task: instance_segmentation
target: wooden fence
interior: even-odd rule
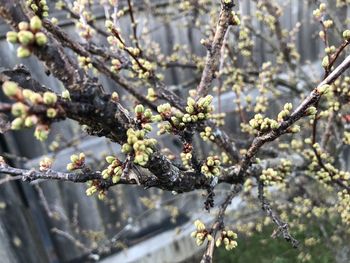
[[[49,181],[31,185],[17,181],[0,185],[0,262],[81,262],[87,260],[86,251],[100,242],[105,238],[110,239],[119,233],[129,237],[129,243],[146,238],[175,225],[172,221],[168,208],[155,208],[149,211],[138,199],[142,196],[153,198],[159,194],[159,190],[145,191],[137,187],[116,187],[110,192],[108,202],[103,202],[85,195],[85,185]],[[303,26],[297,36],[298,47],[303,62],[314,61],[319,58],[322,47],[317,39],[318,25],[312,19],[313,1],[290,0],[285,3],[285,11],[282,21],[283,26],[289,29],[293,28],[297,21],[301,21]],[[137,15],[141,23],[147,17],[149,21],[149,28],[159,28],[152,33],[152,38],[159,44],[163,52],[170,53],[174,43],[188,44],[197,55],[205,55],[205,49],[198,44],[202,36],[194,29],[180,27],[186,17],[164,25],[148,12],[140,11]],[[12,163],[17,166],[37,167],[40,156],[48,154],[46,146],[34,140],[32,135],[33,130],[0,135],[0,154],[14,154],[26,157],[22,159],[13,159]],[[19,60],[15,55],[15,49],[2,38],[0,42],[0,64],[2,68],[11,68],[20,63],[25,64],[39,81],[58,92],[61,88],[60,83],[51,76],[47,76],[41,64],[34,58]],[[70,154],[79,151],[85,151],[98,158],[102,158],[104,154],[119,151],[119,147],[111,144],[103,138],[94,138],[86,137],[81,145],[72,145],[58,153],[59,163],[55,164],[54,169],[64,170]],[[161,194],[161,199],[156,202],[160,205],[167,200],[166,204],[182,204],[182,213],[178,223],[186,220],[186,212],[196,207],[200,208],[203,201],[200,196],[180,196],[177,201],[170,193]],[[60,135],[65,138],[76,138],[80,133],[75,122],[66,121],[55,126],[49,140],[50,141]],[[195,74],[192,69],[177,70],[173,69],[166,72],[166,83],[178,86]],[[238,5],[244,15],[254,15],[254,4],[247,0],[242,0]],[[255,48],[259,50],[259,62],[267,60],[269,56],[264,50],[268,49],[258,37],[255,41]],[[124,17],[120,22],[124,35],[130,35],[130,20]],[[118,90],[115,84],[102,76],[100,81],[110,90]],[[165,146],[176,150],[176,140],[167,138],[161,141]],[[74,26],[65,20],[67,31],[74,35]],[[232,121],[225,127],[233,132],[238,122]],[[348,11],[345,7],[336,19],[345,19]],[[3,36],[8,27],[2,23],[0,27],[0,35]],[[60,12],[56,17],[63,17]],[[258,26],[260,22],[254,21]]]

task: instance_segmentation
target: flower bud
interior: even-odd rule
[[[121,176],[113,176],[112,179],[113,184],[115,184],[119,182],[121,178],[119,177]]]
[[[345,30],[342,34],[343,38],[348,41],[349,39],[350,41],[350,30]]]
[[[30,50],[28,48],[20,46],[19,48],[18,46],[17,53],[17,57],[20,58],[26,58],[30,56],[31,54]]]
[[[41,141],[45,141],[48,137],[49,131],[49,127],[46,125],[38,125],[35,130],[34,135],[37,139]]]
[[[49,110],[48,108],[46,114],[48,118],[55,118],[57,114],[57,110],[53,108],[49,108]]]
[[[43,100],[45,104],[50,105],[55,104],[57,101],[57,95],[55,93],[49,92],[45,92],[43,95]]]
[[[71,100],[69,91],[67,90],[63,91],[61,94],[62,98],[67,100]]]
[[[31,30],[36,31],[40,30],[42,27],[42,23],[41,19],[37,16],[35,16],[31,18],[30,22],[30,26]]]
[[[24,123],[24,122],[23,118],[15,118],[11,123],[11,129],[14,130],[18,130],[22,128]]]
[[[135,113],[140,114],[144,112],[144,106],[142,104],[138,104],[135,108]]]
[[[329,65],[329,60],[328,56],[325,56],[322,61],[322,67],[327,68]]]
[[[11,43],[17,43],[18,40],[17,33],[18,32],[10,31],[8,33],[7,31],[6,37],[7,41]]]
[[[18,34],[18,39],[21,44],[26,45],[27,45],[33,42],[34,40],[34,36],[32,32],[30,31],[24,30],[26,31],[20,31]]]
[[[317,109],[314,107],[313,106],[309,107],[306,111],[306,114],[309,115],[315,115],[317,113]]]
[[[317,90],[320,94],[324,94],[325,93],[329,90],[330,86],[331,85],[325,84],[317,88]]]
[[[35,115],[30,115],[32,116],[29,116],[25,118],[25,122],[24,123],[25,127],[31,127],[35,125],[36,123],[37,125],[38,119]]]
[[[115,157],[113,156],[107,156],[106,159],[107,163],[111,164],[115,159]]]
[[[48,41],[46,35],[44,33],[40,32],[39,32],[35,34],[35,40],[37,44],[37,45],[42,46],[44,46],[47,42]]]
[[[11,111],[12,115],[16,116],[17,117],[24,115],[25,115],[26,111],[27,111],[27,107],[23,103],[19,102],[12,104]]]
[[[21,22],[18,24],[19,31],[20,30],[21,31],[28,30],[29,29],[29,25],[28,22],[23,22],[25,21]]]
[[[10,81],[5,81],[2,86],[3,91],[6,96],[11,97],[16,95],[19,90],[19,88],[17,84],[17,83]]]

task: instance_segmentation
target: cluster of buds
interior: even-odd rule
[[[22,45],[17,48],[17,56],[20,58],[25,58],[30,56],[33,45],[44,46],[47,42],[47,38],[44,33],[40,31],[42,27],[42,21],[37,15],[30,19],[30,23],[26,22],[20,22],[18,25],[19,32],[11,31],[7,32],[6,39],[7,37],[7,41],[14,44],[18,43]]]
[[[196,231],[195,231],[191,233],[191,237],[195,238],[196,240],[196,244],[199,246],[203,244],[206,239],[209,241],[211,241],[213,238],[207,230],[205,225],[202,221],[198,220],[197,219],[194,223],[195,227],[196,227]]]
[[[252,128],[256,130],[261,132],[265,132],[270,130],[274,130],[279,128],[279,123],[275,120],[265,117],[265,118],[260,114],[256,114],[253,119],[250,120],[249,123]]]
[[[219,176],[221,170],[220,167],[221,162],[220,161],[219,157],[215,156],[210,156],[208,157],[207,157],[206,161],[201,167],[201,172],[207,177]]]
[[[123,172],[123,165],[121,161],[115,157],[113,156],[107,156],[106,159],[107,163],[109,163],[109,166],[104,170],[102,172],[103,179],[107,179],[112,178],[112,182],[115,184],[119,182],[122,174]]]
[[[350,39],[350,30],[345,30],[344,32],[343,30],[342,36],[344,40],[349,41]]]
[[[322,85],[318,87],[317,86],[317,91],[322,95],[327,93],[330,89],[331,91],[331,85],[325,84],[323,85]]]
[[[333,20],[327,19],[329,20],[325,20],[323,23],[324,27],[327,29],[333,26],[334,23]]]
[[[150,123],[153,121],[153,117],[152,112],[150,109],[145,109],[143,105],[142,104],[138,104],[135,108],[134,110],[136,115],[136,118],[146,132],[150,132],[152,129],[152,127]]]
[[[221,234],[216,241],[216,247],[217,247],[221,246],[222,242],[224,245],[226,250],[232,250],[232,249],[237,247],[238,244],[236,240],[238,236],[237,235],[236,233],[231,230],[224,230],[220,232],[222,233]]]
[[[282,160],[281,158],[281,163],[278,168],[279,171],[282,175],[284,177],[290,173],[292,169],[292,162],[289,160],[283,158]]]
[[[292,109],[293,108],[292,103],[286,103],[284,106],[283,110],[278,114],[277,119],[278,122],[281,122],[285,120],[290,116],[291,112],[290,112]]]
[[[35,137],[41,141],[43,141],[47,139],[49,132],[49,126],[44,122],[48,121],[46,119],[43,123],[43,119],[48,118],[55,118],[58,112],[56,108],[57,96],[55,93],[50,92],[46,92],[42,95],[27,89],[21,89],[16,82],[9,81],[5,81],[2,87],[4,94],[10,98],[18,101],[12,105],[11,112],[16,118],[12,121],[11,125],[11,129],[18,130],[27,127],[31,127],[37,125],[34,133]],[[34,105],[46,105],[46,115],[40,117],[36,115],[31,113],[30,108]]]
[[[238,14],[233,11],[231,12],[232,16],[232,25],[240,25],[241,22]]]
[[[312,116],[316,115],[317,111],[316,107],[312,106],[308,108],[307,109],[305,112],[307,114],[305,115]]]
[[[277,171],[271,168],[269,168],[267,169],[262,171],[262,173],[260,176],[260,180],[263,181],[264,185],[274,185],[277,183],[283,182],[283,175]]]
[[[87,40],[91,39],[95,34],[96,33],[95,29],[92,28],[89,24],[85,23],[78,22],[77,24],[76,22],[76,27],[78,28],[79,32],[79,36]]]
[[[181,130],[185,128],[185,123],[181,120],[183,120],[184,114],[180,111],[172,107],[169,103],[158,105],[157,110],[159,114],[160,115],[156,115],[152,118],[154,122],[163,122],[158,125],[159,130],[158,132],[158,136],[167,132],[170,133],[177,130]]]
[[[327,55],[323,57],[322,62],[322,67],[324,68],[328,68],[329,64],[329,56]]]
[[[26,3],[26,5],[32,9],[34,13],[43,17],[47,17],[50,15],[48,14],[49,8],[47,4],[46,0],[34,1],[36,0],[27,0]]]
[[[153,149],[157,142],[155,139],[149,139],[145,138],[145,134],[146,134],[145,130],[135,130],[131,128],[127,130],[127,143],[123,144],[122,148],[122,152],[125,153],[130,153],[133,151],[135,154],[134,163],[144,166],[146,165],[152,153],[154,152]]]
[[[347,225],[350,225],[350,195],[347,189],[342,190],[344,191],[338,192],[338,199],[337,210],[340,214],[342,222]]]
[[[212,132],[212,128],[208,126],[206,127],[205,127],[204,131],[200,132],[200,135],[204,141],[214,141],[215,137],[213,133]]]
[[[259,10],[257,10],[256,13],[255,13],[258,20],[264,22],[272,32],[275,31],[276,27],[276,17],[272,15],[265,12],[263,12]]]
[[[138,61],[134,60],[136,59],[132,60],[132,69],[138,74],[138,78],[143,79],[148,79],[151,75],[151,73],[155,70],[156,66],[153,62],[152,64],[151,62],[141,58],[140,58],[136,60]],[[138,52],[132,51],[137,54],[140,53]],[[138,50],[140,49],[135,49]]]
[[[68,171],[71,171],[82,168],[84,166],[85,162],[85,154],[83,153],[78,154],[80,155],[74,154],[70,156],[71,163],[67,164],[67,167],[66,167]]]
[[[218,126],[223,126],[225,124],[225,120],[224,120],[226,116],[226,113],[222,112],[220,113],[212,113],[210,117],[213,122]]]
[[[93,66],[91,62],[91,58],[90,57],[78,56],[78,59],[79,67],[83,68],[86,72],[87,71],[93,67]]]
[[[101,180],[91,180],[87,182],[88,188],[86,190],[86,194],[87,196],[91,196],[97,192],[98,192],[98,197],[101,201],[102,200],[105,198],[106,194],[106,190],[102,187],[101,182],[102,184]]]
[[[350,145],[350,132],[345,131],[343,137],[343,142],[348,145]]]
[[[313,15],[316,19],[320,20],[324,13],[325,13],[326,9],[326,4],[322,3],[318,6],[320,7],[318,8],[313,11]]]
[[[52,167],[53,160],[52,159],[48,157],[45,157],[40,161],[39,166],[39,170],[43,172],[47,171],[48,170]]]
[[[248,29],[249,28],[244,26],[240,28],[239,35],[238,44],[238,48],[240,51],[242,56],[247,57],[251,57],[254,45],[254,42],[250,36],[250,30]]]
[[[331,46],[329,46],[325,48],[325,52],[327,55],[331,55],[332,54],[336,51],[336,47],[333,45]]]
[[[157,95],[154,89],[152,88],[148,88],[147,92],[147,96],[146,97],[149,101],[153,102],[157,100]]]
[[[190,152],[184,153],[186,152],[181,152],[180,155],[182,163],[186,169],[191,169],[190,160],[191,162],[192,157],[192,153]]]
[[[121,70],[122,65],[121,61],[118,59],[112,59],[111,64],[113,65],[110,68],[112,72],[116,73],[119,72],[120,68]]]
[[[210,114],[213,110],[212,102],[213,98],[210,94],[205,97],[199,98],[196,102],[192,97],[188,97],[187,101],[187,105],[185,109],[187,113],[183,116],[182,120],[184,123],[195,122],[199,120],[204,120],[209,118]]]

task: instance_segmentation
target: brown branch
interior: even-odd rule
[[[215,33],[211,44],[208,48],[205,65],[202,75],[201,80],[197,88],[197,96],[200,97],[207,95],[209,91],[209,88],[215,76],[215,72],[217,71],[219,65],[221,49],[224,41],[226,32],[230,24],[232,24],[232,14],[231,12],[234,5],[233,0],[229,1],[229,3],[225,3],[225,1],[221,1],[221,9]]]
[[[238,184],[239,185],[232,186],[231,192],[228,194],[224,201],[221,205],[218,213],[216,217],[212,226],[211,230],[209,231],[212,237],[212,240],[207,243],[206,249],[200,262],[203,263],[212,263],[213,261],[213,255],[215,248],[216,237],[219,231],[220,232],[224,227],[224,220],[225,214],[227,207],[231,204],[232,200],[242,189],[242,185]]]
[[[319,88],[326,84],[331,84],[346,70],[350,67],[350,54],[345,60],[318,85],[299,105],[294,111],[288,119],[280,123],[280,128],[276,129],[259,136],[254,139],[246,154],[241,161],[239,170],[239,176],[243,176],[249,165],[252,159],[262,146],[266,143],[274,140],[286,132],[288,128],[292,126],[296,122],[305,115],[305,111],[311,106],[315,104],[321,97],[321,93],[319,92]]]
[[[277,226],[279,228],[273,232],[272,236],[273,238],[280,234],[282,234],[283,237],[286,241],[291,243],[294,248],[298,248],[299,242],[289,233],[288,224],[284,222],[276,215],[272,209],[270,204],[266,199],[264,195],[264,186],[263,182],[259,180],[258,191],[258,195],[259,199],[261,202],[262,208]]]

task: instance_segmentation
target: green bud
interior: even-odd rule
[[[24,122],[23,118],[15,118],[11,123],[11,129],[14,130],[18,130],[22,128],[24,123]]]
[[[32,95],[34,92],[28,89],[23,89],[22,92],[23,97],[29,100]]]
[[[21,31],[28,30],[29,29],[29,25],[28,22],[23,22],[25,21],[21,22],[18,24],[19,31],[20,30]]]
[[[33,42],[34,40],[34,36],[32,32],[30,31],[24,30],[26,31],[20,31],[18,34],[18,39],[21,44],[26,45],[27,45]]]
[[[309,115],[315,115],[317,113],[317,109],[314,107],[313,106],[309,107],[306,111],[306,114]]]
[[[6,37],[7,41],[14,44],[15,42],[16,44],[18,40],[17,36],[17,32],[12,31],[8,31],[10,32],[7,32]]]
[[[152,131],[152,126],[151,125],[147,123],[148,124],[144,124],[143,126],[143,130],[144,129],[149,132]]]
[[[272,120],[270,124],[271,129],[275,129],[274,130],[279,128],[279,123],[277,121],[273,120]]]
[[[322,61],[322,67],[327,68],[329,65],[329,60],[328,56],[325,56]]]
[[[162,121],[162,119],[161,115],[154,115],[154,117],[153,115],[151,119],[152,121],[153,122],[158,122]]]
[[[30,26],[31,30],[36,31],[40,30],[42,27],[42,23],[41,19],[37,16],[35,16],[31,18],[30,22]]]
[[[331,85],[325,84],[317,88],[317,90],[320,94],[324,94],[325,93],[329,90],[330,86]]]
[[[63,99],[70,100],[70,94],[68,90],[64,90],[66,91],[63,91],[61,95]]]
[[[350,41],[350,30],[345,30],[342,35],[344,39],[348,41],[349,39]]]
[[[37,93],[34,93],[34,92],[30,95],[29,99],[33,104],[37,104],[42,102],[42,100],[43,100],[41,95]]]
[[[70,163],[66,166],[66,169],[69,171],[73,171],[75,169],[74,164]]]
[[[284,106],[284,110],[287,111],[291,111],[293,106],[292,107],[292,103],[286,103]]]
[[[72,163],[75,163],[79,161],[79,156],[76,154],[74,154],[70,156],[70,159]]]
[[[114,185],[115,184],[119,182],[120,180],[120,176],[116,176],[116,175],[112,177],[112,181]]]
[[[106,159],[107,163],[111,164],[115,159],[115,157],[113,156],[107,156]]]
[[[18,102],[16,103],[14,103],[11,108],[11,112],[14,116],[18,117],[26,114],[27,109],[26,105],[22,104],[24,103]]]
[[[194,107],[192,106],[188,106],[185,108],[187,113],[192,114],[194,113]]]
[[[46,114],[48,118],[55,118],[57,114],[57,110],[53,108],[49,108],[49,110],[48,108]]]
[[[296,133],[300,132],[300,126],[298,125],[296,125],[292,127],[291,130],[292,133]]]
[[[30,115],[32,116],[29,116],[25,118],[25,122],[24,123],[25,127],[31,127],[35,125],[36,123],[37,125],[38,120],[36,116],[34,115]]]
[[[106,170],[103,170],[101,174],[102,174],[103,179],[108,179],[109,176],[108,169],[104,169]]]
[[[55,93],[49,92],[45,92],[43,95],[43,100],[45,104],[50,105],[55,104],[57,101],[57,95]]]
[[[131,152],[132,148],[129,144],[125,143],[125,145],[124,143],[121,150],[123,153],[127,153]]]
[[[20,46],[20,47],[17,48],[17,57],[20,58],[26,58],[30,56],[31,54],[30,50],[28,48]]]
[[[188,97],[187,101],[187,105],[190,106],[194,107],[193,106],[197,103],[195,101],[192,97]]]
[[[105,27],[109,29],[111,29],[113,26],[113,22],[110,20],[106,20],[105,23]]]
[[[6,96],[11,97],[16,95],[19,90],[19,88],[16,82],[10,81],[5,81],[2,86],[3,91]]]
[[[37,45],[42,46],[44,46],[47,42],[48,41],[46,35],[44,33],[40,32],[39,32],[35,34],[35,40],[37,44]]]
[[[138,104],[135,108],[135,113],[140,114],[144,112],[144,106],[140,104]]]

